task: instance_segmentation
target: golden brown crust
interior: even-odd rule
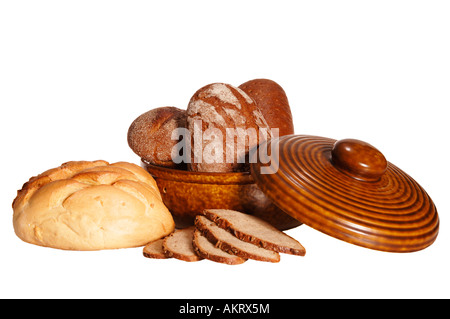
[[[27,242],[38,245],[69,250],[95,250],[143,246],[147,243],[169,234],[174,228],[174,222],[170,213],[163,203],[155,181],[144,169],[134,164],[122,162],[111,164],[105,161],[74,161],[65,163],[59,167],[48,170],[30,179],[22,188],[13,202],[13,224],[17,236]]]
[[[254,99],[257,105],[263,114],[268,124],[272,128],[279,128],[279,136],[294,134],[294,127],[291,110],[289,104],[288,99],[284,90],[279,84],[274,81],[267,79],[253,79],[242,84],[238,87],[241,89]]]

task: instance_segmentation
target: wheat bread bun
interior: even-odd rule
[[[172,216],[163,203],[155,181],[149,173],[135,164],[120,162],[112,164],[101,161],[74,161],[65,163],[30,179],[19,191],[13,203],[13,224],[16,235],[24,241],[36,245],[68,250],[93,250],[122,248],[142,246],[167,235],[173,231],[175,226]]]

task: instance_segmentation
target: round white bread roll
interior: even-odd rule
[[[105,161],[75,161],[65,163],[58,167],[31,178],[18,193],[13,203],[13,224],[16,235],[26,242],[42,246],[68,250],[94,250],[124,248],[141,246],[170,234],[174,230],[175,225],[171,214],[162,201],[161,196],[155,181],[149,173],[142,168],[134,164],[123,162],[111,164]]]

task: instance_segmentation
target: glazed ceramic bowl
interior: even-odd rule
[[[177,228],[183,228],[194,224],[195,216],[205,209],[231,209],[257,216],[267,221],[280,230],[290,229],[300,225],[299,221],[289,216],[279,208],[262,192],[249,172],[216,173],[194,172],[167,168],[153,165],[141,159],[141,165],[155,178],[165,204],[171,212],[175,221]]]

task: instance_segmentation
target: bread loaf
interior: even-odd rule
[[[239,88],[246,92],[249,96],[255,100],[256,104],[259,108],[264,116],[270,128],[279,128],[279,136],[294,134],[294,126],[290,106],[285,92],[281,86],[274,81],[267,79],[254,79],[240,85]]]
[[[174,147],[179,141],[177,140],[172,140],[172,132],[178,128],[185,128],[186,124],[186,111],[173,107],[159,107],[151,110],[141,115],[134,120],[130,126],[128,132],[128,144],[133,151],[143,159],[154,165],[182,169],[185,163],[177,164],[172,160],[172,154]]]
[[[211,172],[249,171],[248,150],[270,135],[269,127],[264,117],[252,99],[240,89],[225,83],[214,83],[205,86],[198,90],[191,98],[187,108],[187,124],[191,137],[191,163],[187,166],[191,171]],[[264,130],[267,135],[259,134],[260,129]]]
[[[59,167],[47,171],[29,180],[18,193],[13,203],[13,223],[15,232],[23,241],[37,245],[69,250],[93,250],[135,247],[142,246],[149,242],[163,237],[172,232],[175,226],[172,216],[163,203],[155,181],[148,172],[134,164],[122,162],[111,164],[105,161],[76,161],[63,164]]]

